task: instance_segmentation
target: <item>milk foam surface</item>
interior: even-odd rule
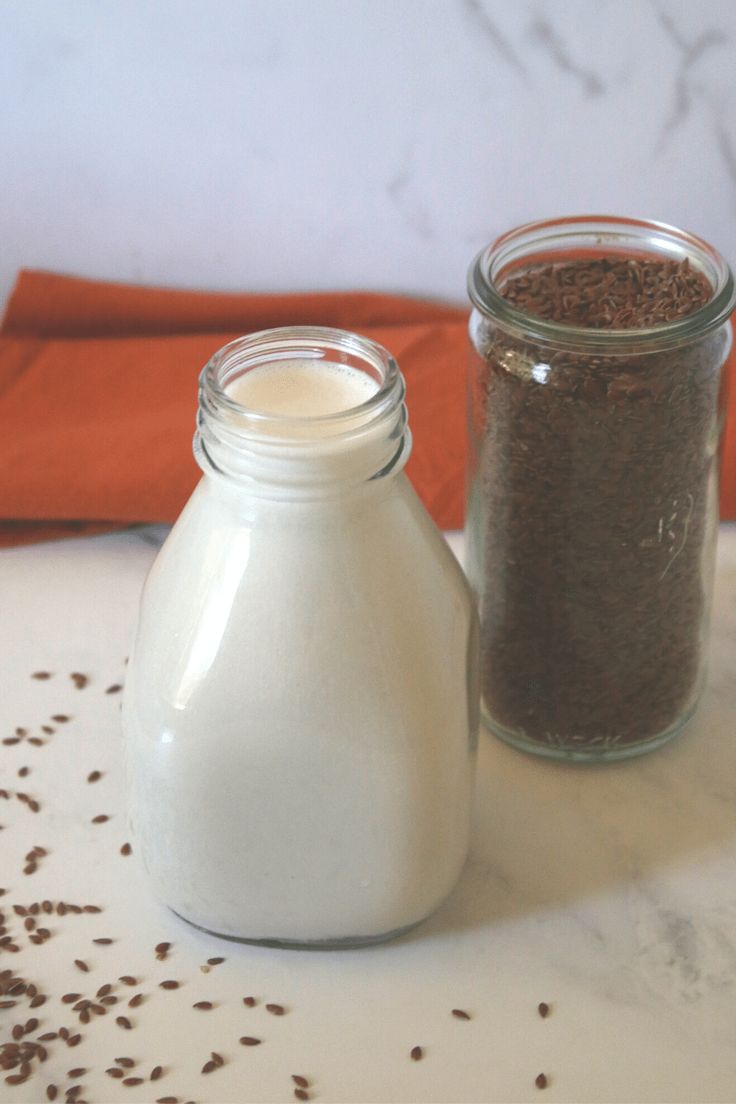
[[[252,368],[226,387],[227,395],[244,407],[255,412],[288,417],[312,417],[325,416],[349,410],[362,404],[378,391],[378,383],[364,372],[351,366],[330,361],[304,358],[296,358],[271,362]]]

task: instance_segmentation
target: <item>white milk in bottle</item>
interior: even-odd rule
[[[350,945],[383,940],[420,922],[447,896],[466,856],[477,723],[477,619],[464,575],[402,472],[410,449],[402,376],[389,353],[368,340],[342,331],[302,327],[268,331],[235,341],[215,355],[202,373],[195,453],[205,474],[161,550],[146,584],[124,698],[130,815],[135,847],[161,900],[189,922],[226,937],[291,945]]]

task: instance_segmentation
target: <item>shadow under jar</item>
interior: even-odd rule
[[[467,524],[468,570],[480,607],[482,712],[489,729],[513,746],[548,757],[572,760],[610,760],[640,754],[662,744],[682,728],[694,711],[703,684],[718,514],[718,448],[725,410],[723,366],[730,348],[734,282],[726,262],[703,240],[664,224],[623,218],[584,216],[529,224],[506,234],[476,257],[469,274],[471,358],[469,381],[470,439]]]

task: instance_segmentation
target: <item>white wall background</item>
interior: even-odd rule
[[[132,282],[247,290],[342,288],[388,289],[463,300],[467,262],[486,241],[521,221],[558,214],[599,211],[660,218],[702,234],[736,263],[736,4],[731,0],[0,0],[0,303],[5,299],[19,266],[31,266]]]

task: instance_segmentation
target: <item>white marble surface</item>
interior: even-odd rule
[[[0,301],[4,300],[19,266],[32,266],[135,282],[249,290],[336,288],[388,289],[465,301],[465,274],[472,256],[498,233],[531,219],[585,211],[660,218],[703,235],[736,263],[736,5],[730,0],[294,0],[96,0],[3,0],[0,45],[0,145],[4,155],[0,181]]]
[[[121,681],[142,581],[163,530],[154,529],[3,551],[0,556],[1,735],[12,738],[17,725],[46,743],[0,745],[1,787],[25,791],[42,804],[36,815],[17,800],[0,801],[0,903],[20,952],[0,954],[0,969],[12,967],[48,993],[46,1004],[31,1013],[25,997],[15,1009],[0,1009],[3,1041],[13,1024],[35,1014],[41,1022],[31,1037],[77,1019],[59,997],[69,990],[91,996],[103,983],[114,982],[113,995],[147,994],[141,1006],[93,1019],[76,1049],[52,1040],[42,1074],[15,1088],[0,1080],[0,1100],[38,1102],[47,1083],[81,1084],[85,1101],[139,1103],[167,1095],[202,1104],[293,1101],[292,1073],[308,1077],[312,1099],[328,1104],[530,1101],[702,1102],[735,1100],[734,1000],[736,988],[736,526],[723,527],[719,547],[710,681],[702,706],[684,735],[646,758],[600,768],[572,767],[534,759],[481,736],[472,855],[456,891],[439,913],[409,936],[383,947],[341,952],[296,952],[220,943],[189,928],[151,902],[135,861],[118,853],[126,835],[122,805],[118,697],[104,690]],[[100,904],[100,915],[48,916],[49,942],[33,947],[11,906],[44,899]],[[165,1075],[154,1084],[125,1088],[102,1072],[121,1054],[133,1057],[144,1075],[161,1063]],[[35,844],[49,850],[33,875],[22,875],[25,853]],[[198,1072],[212,1049],[221,1053],[226,1065],[207,1076]],[[173,943],[167,962],[157,962],[152,948],[163,939]],[[77,691],[68,676],[73,670],[90,675],[89,686]],[[203,974],[199,966],[215,954],[227,961]],[[167,976],[184,983],[175,993],[157,987]],[[244,1033],[265,1040],[258,1048],[237,1045]],[[268,1015],[265,1001],[283,1003],[286,1016]],[[115,979],[133,973],[140,983],[128,990]],[[133,1031],[116,1026],[115,1015],[128,1012]],[[214,1002],[211,1012],[193,1011],[194,1000]],[[426,1049],[421,1063],[408,1058],[415,1044]],[[458,1006],[472,1015],[466,1023],[450,1016]],[[550,1079],[544,1092],[533,1084],[540,1071]],[[536,1013],[539,1000],[552,1006],[546,1020]],[[54,673],[46,682],[30,679],[41,668]],[[75,1066],[90,1071],[72,1080],[65,1073]],[[115,939],[109,947],[91,943],[98,935]],[[88,975],[74,967],[76,957],[89,963]],[[86,775],[97,768],[104,776],[90,785]],[[90,823],[100,812],[111,815],[107,824]],[[256,1008],[243,1007],[245,995],[257,996]],[[71,718],[66,724],[48,720],[59,712]]]

